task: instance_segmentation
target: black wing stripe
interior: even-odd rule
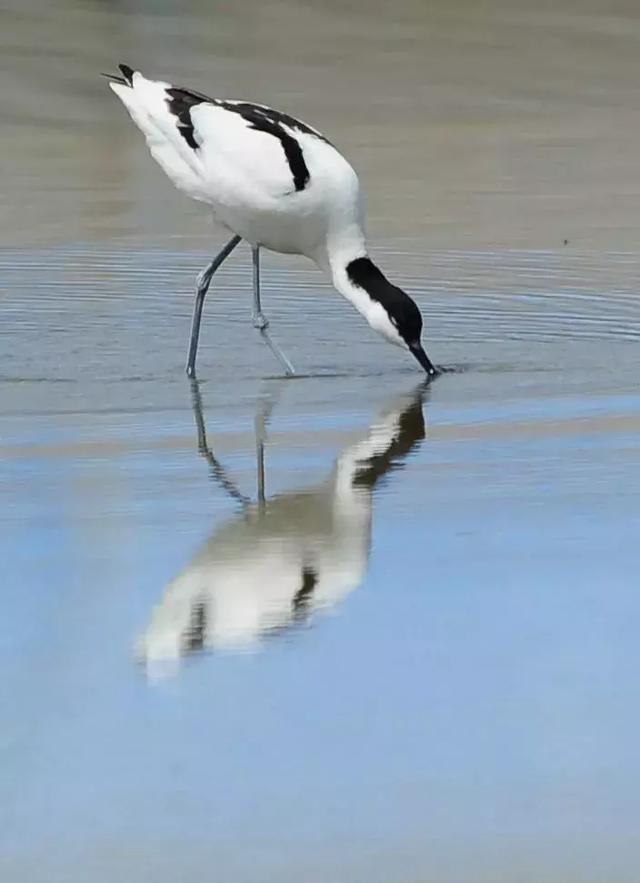
[[[284,129],[282,123],[276,120],[273,116],[265,113],[258,107],[245,103],[240,104],[218,103],[226,110],[237,113],[245,119],[253,129],[272,135],[280,141],[293,178],[295,190],[299,191],[303,190],[309,181],[310,175],[304,159],[302,148],[297,140]]]
[[[303,122],[290,115],[269,107],[262,106],[242,101],[234,102],[219,100],[216,103],[225,107],[225,109],[239,113],[246,118],[250,116],[257,115],[266,119],[275,125],[286,126],[291,129],[307,134],[312,135],[326,143],[330,143],[327,138]]]
[[[167,89],[167,102],[169,110],[177,119],[180,132],[182,136],[190,147],[195,151],[200,146],[195,139],[194,129],[190,111],[195,106],[202,103],[213,103],[213,101],[201,95],[185,90],[171,87]]]
[[[170,112],[177,118],[180,133],[190,147],[195,150],[200,147],[196,140],[191,114],[192,108],[204,102],[237,114],[247,121],[251,128],[271,135],[279,140],[292,175],[295,191],[302,191],[307,185],[310,179],[310,173],[305,161],[302,148],[298,141],[287,129],[313,135],[326,143],[330,143],[326,138],[304,123],[287,114],[247,102],[233,102],[210,98],[201,93],[176,87],[167,88],[167,101]]]

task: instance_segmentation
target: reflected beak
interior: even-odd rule
[[[424,369],[426,373],[429,377],[435,377],[440,373],[437,368],[433,365],[423,348],[420,342],[415,343],[417,344],[409,345],[409,349]]]

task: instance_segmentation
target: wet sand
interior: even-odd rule
[[[216,880],[556,883],[637,880],[638,757],[636,748],[640,396],[637,378],[640,333],[636,78],[640,18],[628,7],[565,2],[534,11],[519,3],[374,5],[363,29],[360,6],[240,3],[223,15],[194,2],[156,12],[105,4],[21,5],[3,14],[2,56],[10,103],[1,160],[8,172],[0,226],[0,467],[4,621],[0,650],[6,688],[0,723],[0,876],[11,883]],[[390,277],[413,293],[426,318],[428,353],[448,371],[425,391],[411,360],[376,338],[312,266],[301,260],[265,255],[264,298],[272,329],[302,375],[286,381],[250,326],[250,255],[239,251],[223,268],[205,310],[197,387],[183,373],[194,276],[222,240],[197,207],[172,192],[123,113],[94,73],[124,60],[202,89],[274,103],[320,126],[355,161],[368,195],[372,251]]]

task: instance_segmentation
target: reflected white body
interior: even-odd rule
[[[414,396],[407,405],[407,397],[374,423],[364,439],[347,447],[339,456],[329,479],[318,488],[279,495],[262,505],[252,505],[247,511],[222,524],[183,572],[171,581],[138,646],[139,654],[148,664],[177,660],[182,653],[194,648],[194,636],[197,631],[197,648],[252,647],[261,637],[290,625],[318,609],[333,606],[360,584],[366,570],[370,547],[373,487],[424,435],[421,402]]]

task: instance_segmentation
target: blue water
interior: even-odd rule
[[[38,381],[50,368],[4,381],[1,556],[3,571],[2,840],[3,879],[14,881],[176,881],[195,875],[224,880],[362,880],[445,881],[634,880],[637,854],[637,639],[639,396],[628,376],[629,343],[538,343],[514,363],[510,341],[498,341],[482,361],[465,363],[462,344],[447,346],[460,370],[444,375],[426,392],[422,406],[427,429],[373,489],[371,543],[358,584],[296,624],[256,633],[248,643],[206,647],[146,666],[138,647],[172,580],[186,571],[204,542],[219,542],[239,511],[198,452],[191,388],[181,373],[167,370],[182,354],[184,339],[178,333],[167,351],[146,345],[144,378],[130,381],[116,353],[105,364],[105,379],[74,377],[69,364],[53,364],[64,383]],[[419,378],[412,366],[363,334],[356,352],[341,349],[343,376],[323,376],[337,351],[307,346],[320,375],[288,382],[253,377],[260,343],[234,348],[245,328],[239,316],[221,342],[211,321],[206,330],[226,381],[211,373],[199,384],[208,444],[236,488],[256,499],[255,416],[270,401],[265,451],[267,500],[326,485],[336,463],[384,417],[410,402]],[[117,323],[134,307],[128,333],[164,320],[125,299],[112,316]],[[361,367],[371,353],[389,353],[389,369]],[[593,352],[603,363],[602,373],[588,373]],[[549,369],[553,360],[566,362],[563,373]],[[70,311],[62,334],[74,334]],[[284,515],[283,537],[295,527]]]

